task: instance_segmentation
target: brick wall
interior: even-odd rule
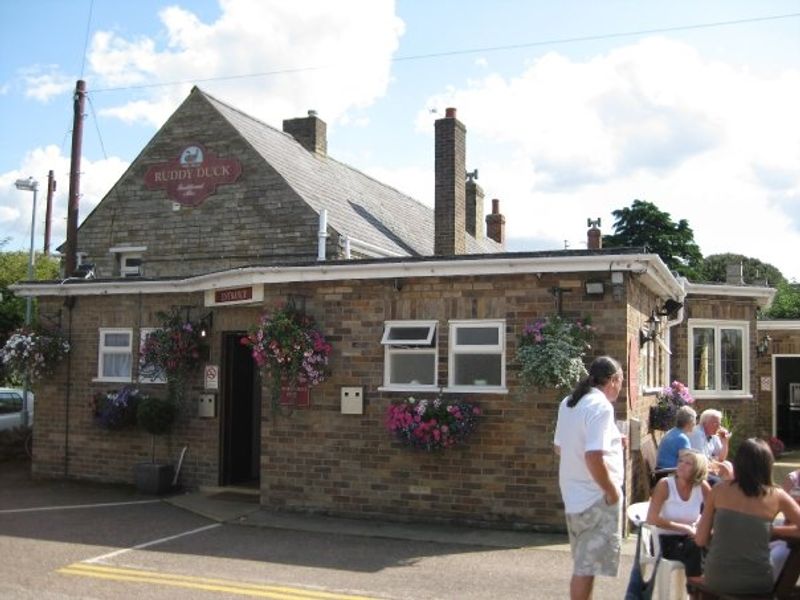
[[[621,333],[638,329],[630,323],[625,302],[609,293],[602,297],[587,297],[583,292],[584,275],[536,275],[406,278],[397,292],[393,280],[319,282],[266,286],[264,307],[283,305],[289,295],[304,301],[306,311],[315,317],[333,346],[331,378],[311,391],[312,407],[289,415],[271,412],[268,386],[262,387],[262,435],[261,480],[262,502],[269,507],[363,517],[478,522],[563,530],[563,517],[552,440],[560,391],[522,393],[517,386],[513,361],[519,333],[528,321],[556,312],[552,287],[568,289],[563,298],[563,313],[575,317],[591,314],[595,327],[594,354],[612,354],[625,364],[626,340]],[[387,404],[410,394],[382,391],[384,351],[380,343],[384,321],[399,319],[438,319],[440,385],[447,385],[448,319],[506,319],[507,382],[510,394],[469,394],[485,410],[478,429],[468,445],[433,454],[408,449],[393,441],[384,428]],[[172,305],[202,305],[201,294],[79,297],[71,312],[61,307],[62,321],[73,340],[69,394],[69,476],[83,479],[132,482],[132,464],[148,458],[150,437],[136,432],[108,432],[95,427],[88,404],[91,393],[115,386],[93,382],[97,367],[97,327],[135,327],[157,325],[156,312]],[[37,445],[33,471],[39,476],[63,476],[67,366],[63,364],[52,381],[37,389]],[[189,486],[216,484],[219,476],[219,420],[190,418],[184,420],[170,437],[159,442],[159,455],[176,457],[181,446],[189,445],[182,479]],[[220,355],[223,331],[243,331],[258,320],[260,307],[215,307],[210,362],[223,365]],[[365,410],[363,415],[340,414],[340,387],[364,386]],[[61,306],[61,301],[43,300],[42,312],[55,313]],[[626,398],[619,398],[618,417],[626,418]],[[196,396],[202,385],[199,373],[188,395]]]

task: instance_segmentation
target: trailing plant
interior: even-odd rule
[[[572,320],[560,315],[541,318],[525,326],[519,340],[516,356],[516,361],[519,366],[519,378],[523,390],[552,388],[570,389],[587,373],[584,363],[584,357],[591,348],[590,341],[594,330],[588,318]]]
[[[33,381],[40,379],[44,376],[51,374],[61,360],[66,356],[70,349],[69,343],[63,334],[57,329],[48,329],[41,327],[24,327],[16,330],[12,333],[0,351],[0,357],[6,371],[10,373],[21,382],[27,376]]]
[[[656,397],[656,403],[650,408],[649,415],[649,426],[650,430],[657,430],[666,431],[675,427],[677,411],[682,406],[693,404],[694,400],[687,386],[679,381],[675,380],[668,386],[663,387]]]
[[[146,396],[140,395],[139,390],[128,385],[119,390],[115,390],[107,392],[98,392],[92,397],[91,406],[95,422],[101,428],[112,430],[118,430],[134,426],[136,422],[138,404]]]
[[[395,438],[405,445],[428,451],[442,450],[465,442],[474,431],[481,413],[479,406],[459,399],[445,400],[439,397],[432,400],[426,399],[416,400],[413,396],[402,401],[390,404],[387,410],[386,427]]]
[[[332,348],[316,325],[313,317],[300,312],[291,303],[272,313],[263,315],[258,325],[250,330],[248,334],[241,339],[241,343],[250,348],[252,356],[257,366],[263,370],[271,380],[273,407],[277,407],[282,385],[295,389],[299,386],[313,387],[324,381],[329,372],[328,361]]]

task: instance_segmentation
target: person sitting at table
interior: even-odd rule
[[[666,433],[662,439],[658,449],[656,464],[656,469],[674,469],[678,464],[679,454],[681,450],[692,448],[689,436],[695,425],[697,415],[693,408],[686,406],[681,406],[676,413],[676,425]]]
[[[697,544],[708,549],[705,559],[703,581],[709,589],[718,594],[770,594],[774,584],[773,568],[770,562],[770,537],[775,536],[798,536],[800,532],[796,525],[774,525],[775,516],[781,511],[792,523],[800,523],[800,506],[780,487],[773,484],[772,478],[773,456],[768,444],[761,439],[749,438],[741,444],[734,459],[734,479],[721,482],[713,487],[707,498],[695,538]]]
[[[658,481],[652,493],[646,522],[658,528],[662,556],[667,559],[678,560],[684,564],[687,577],[699,577],[702,572],[702,550],[695,542],[696,527],[700,517],[702,506],[711,488],[707,482],[708,464],[705,455],[693,449],[685,449],[680,452],[675,473]]]
[[[703,452],[709,460],[709,481],[713,485],[722,480],[730,480],[733,476],[733,465],[726,460],[729,452],[729,445],[731,433],[721,425],[722,413],[715,409],[706,409],[701,413],[698,424],[689,436],[692,447]]]

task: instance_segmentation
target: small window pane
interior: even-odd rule
[[[722,380],[721,385],[723,390],[743,390],[743,350],[742,331],[738,329],[721,329],[721,370]]]
[[[104,346],[109,347],[123,347],[127,348],[130,344],[130,334],[126,333],[106,333],[104,336]]]
[[[103,372],[101,376],[111,378],[130,378],[131,372],[131,354],[107,353],[103,355]]]
[[[456,331],[456,343],[459,345],[486,345],[497,346],[499,343],[499,329],[495,326],[490,327],[459,327]]]
[[[434,367],[435,355],[426,353],[418,354],[400,354],[394,353],[389,357],[391,368],[391,384],[434,385]]]
[[[455,371],[455,385],[482,386],[499,386],[502,384],[501,377],[501,355],[497,354],[459,354],[454,357]]]
[[[715,332],[713,328],[693,328],[694,355],[693,357],[694,373],[693,389],[700,390],[707,390],[714,389],[715,381],[715,371],[714,367],[715,361]]]

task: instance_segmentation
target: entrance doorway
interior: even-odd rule
[[[795,449],[800,448],[800,356],[775,356],[774,361],[774,388],[777,428],[777,435],[785,443],[788,448]]]
[[[221,432],[220,485],[258,485],[260,475],[261,429],[261,389],[257,372],[249,349],[241,344],[240,340],[245,334],[241,332],[224,332],[223,336],[222,363]]]

